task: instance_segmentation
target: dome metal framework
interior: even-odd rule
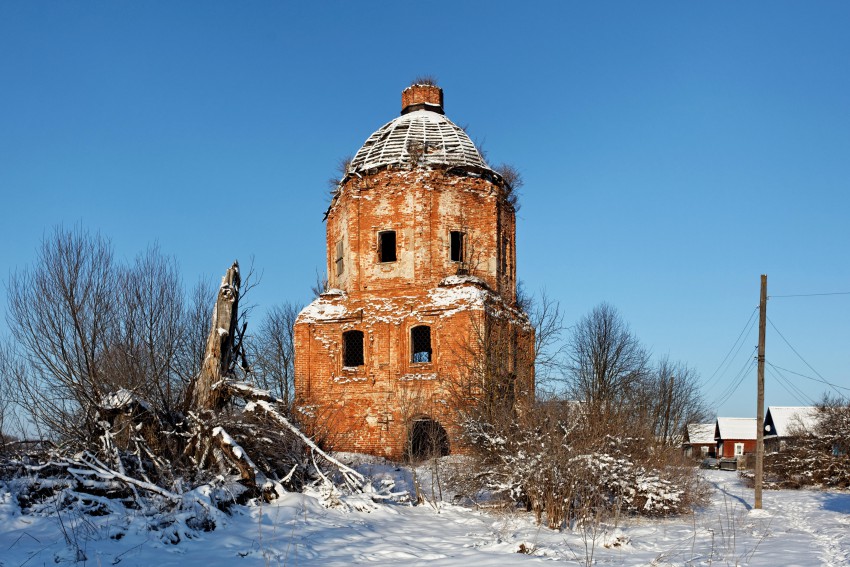
[[[386,124],[371,135],[356,154],[349,167],[349,172],[363,173],[388,166],[455,167],[491,170],[465,131],[453,123],[441,113],[423,109],[406,113]]]

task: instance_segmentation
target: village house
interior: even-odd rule
[[[327,290],[301,312],[295,324],[295,390],[304,421],[313,434],[336,450],[370,453],[396,459],[462,451],[461,426],[464,406],[488,398],[511,406],[533,401],[533,330],[525,313],[516,305],[516,221],[510,184],[488,165],[466,133],[445,116],[443,90],[432,84],[414,84],[403,91],[401,115],[379,128],[358,150],[335,191],[326,215]]]
[[[707,423],[705,424],[688,424],[686,428],[682,445],[685,456],[696,458],[716,457],[715,423]]]
[[[742,457],[749,454],[754,454],[756,449],[757,425],[756,418],[717,417],[714,435],[717,447],[717,459]]]
[[[815,406],[798,406],[794,407],[784,406],[769,406],[766,413],[764,423],[764,440],[766,452],[778,452],[785,449],[789,441],[801,434],[813,433],[816,425],[818,412]]]

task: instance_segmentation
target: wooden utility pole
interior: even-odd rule
[[[756,424],[757,430],[754,509],[762,509],[763,470],[764,458],[764,377],[765,353],[766,314],[767,294],[767,275],[761,275],[760,311],[759,316],[759,330],[757,382],[757,420]]]

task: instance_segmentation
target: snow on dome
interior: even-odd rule
[[[443,115],[437,112],[422,109],[406,113],[383,126],[370,136],[354,157],[349,167],[349,173],[360,173],[375,169],[393,165],[408,165],[414,163],[424,167],[434,166],[467,167],[491,170],[467,134]]]

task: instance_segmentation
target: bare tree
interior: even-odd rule
[[[184,311],[183,288],[176,261],[163,255],[155,244],[136,257],[132,265],[118,271],[117,317],[106,360],[112,389],[123,387],[133,390],[155,405],[157,410],[166,414],[175,412],[184,394],[179,373],[179,361],[184,343],[183,315]]]
[[[289,405],[268,392],[254,388],[239,377],[236,370],[247,368],[242,340],[245,335],[245,307],[240,301],[249,285],[240,275],[236,263],[227,271],[217,294],[210,294],[206,286],[198,286],[187,310],[176,263],[152,246],[127,267],[115,264],[108,240],[80,229],[69,231],[59,228],[43,240],[35,266],[10,277],[8,321],[26,367],[19,373],[15,358],[10,365],[5,348],[0,353],[0,435],[4,435],[7,402],[6,387],[10,379],[17,385],[16,400],[25,405],[41,438],[58,441],[52,454],[41,457],[71,485],[98,483],[98,490],[129,489],[141,507],[140,493],[152,494],[176,503],[183,499],[180,477],[203,483],[235,469],[241,476],[241,485],[253,494],[275,497],[282,482],[297,486],[309,475],[305,455],[309,447],[314,473],[327,481],[315,460],[317,456],[335,468],[350,490],[360,490],[364,478],[324,452],[288,420]],[[216,297],[213,316],[209,318],[209,295]]]
[[[681,441],[686,426],[690,423],[701,423],[709,416],[699,385],[699,377],[695,370],[680,362],[672,362],[665,356],[659,360],[652,372],[648,375],[638,393],[645,400],[643,404],[648,410],[646,417],[651,430],[659,441],[668,445],[674,445]]]
[[[649,354],[630,330],[615,308],[603,302],[581,319],[574,327],[568,348],[569,363],[574,397],[585,402],[593,418],[592,422],[603,426],[598,417],[615,413],[621,410],[629,411],[622,404],[632,396],[634,389],[647,375],[649,368]]]
[[[16,379],[16,368],[18,365],[11,344],[0,342],[0,456],[4,453],[7,444],[11,437],[9,429],[14,401],[13,387]]]
[[[107,395],[123,388],[142,398],[160,415],[174,415],[181,410],[187,385],[201,368],[206,337],[209,330],[209,306],[213,295],[208,286],[198,286],[187,310],[176,260],[162,254],[157,246],[152,246],[127,266],[115,264],[109,240],[81,229],[67,230],[58,228],[41,243],[37,260],[31,268],[12,275],[9,284],[8,323],[29,369],[17,383],[21,400],[41,433],[77,441],[89,439],[98,427],[96,409]]]
[[[328,291],[329,287],[329,281],[327,275],[320,273],[318,269],[316,269],[315,274],[315,280],[310,289],[315,298],[322,294]]]
[[[209,306],[214,303],[217,291],[210,280],[202,278],[195,285],[191,291],[182,316],[182,341],[177,364],[181,384],[181,388],[185,389],[194,377],[199,373],[204,360],[206,341],[211,325]]]
[[[646,451],[646,439],[653,436],[652,426],[672,439],[678,427],[698,410],[698,397],[688,387],[695,384],[695,374],[684,365],[664,362],[656,374],[651,371],[648,354],[613,307],[602,303],[576,325],[565,348],[573,385],[573,400],[539,396],[532,412],[511,412],[508,405],[500,402],[508,397],[496,387],[494,399],[486,394],[471,397],[473,413],[466,421],[465,431],[475,458],[466,477],[473,483],[472,491],[483,489],[525,505],[552,528],[569,527],[582,530],[594,543],[603,520],[617,522],[620,512],[659,515],[684,510],[702,496],[696,489],[694,469],[670,466],[679,455],[668,451]],[[534,353],[537,371],[549,364],[560,365],[564,328],[559,306],[543,293],[537,302],[522,301],[529,309],[536,333]],[[480,336],[471,354],[493,352],[493,358],[484,355],[466,374],[499,380],[501,365],[492,363],[510,352],[498,327]]]
[[[560,303],[552,299],[543,288],[536,297],[520,297],[518,285],[518,304],[524,308],[534,329],[534,356],[535,380],[540,394],[552,393],[556,386],[553,382],[561,376],[565,369],[565,353],[566,349],[565,336],[567,329],[564,322],[564,316],[561,310]]]
[[[334,172],[334,176],[328,179],[327,182],[329,189],[330,196],[333,197],[338,193],[340,185],[348,174],[353,159],[353,155],[346,155],[338,160]]]
[[[501,176],[503,183],[503,188],[507,202],[513,207],[514,211],[520,211],[519,199],[520,195],[519,191],[524,185],[524,181],[520,171],[514,165],[503,163],[493,169]]]
[[[850,398],[825,395],[823,399],[817,406],[817,415],[815,428],[815,434],[822,446],[835,455],[850,456]]]
[[[24,385],[27,405],[33,410],[35,420],[50,430],[81,439],[85,439],[95,426],[96,416],[84,409],[96,406],[110,388],[104,362],[116,322],[116,274],[110,242],[98,234],[92,235],[82,229],[66,230],[60,227],[42,241],[36,265],[31,269],[15,273],[10,277],[8,320],[13,335],[31,366],[33,380]]]
[[[512,426],[521,414],[526,414],[534,399],[534,345],[531,325],[512,324],[506,319],[499,316],[499,310],[487,305],[483,311],[470,312],[470,333],[458,339],[453,348],[459,365],[455,370],[455,377],[448,381],[453,405],[457,408],[461,423],[476,423],[498,429]]]
[[[261,323],[258,330],[251,338],[250,357],[253,361],[252,370],[257,384],[262,388],[269,390],[287,406],[292,404],[294,393],[294,323],[303,306],[290,302],[285,302],[270,309]]]

